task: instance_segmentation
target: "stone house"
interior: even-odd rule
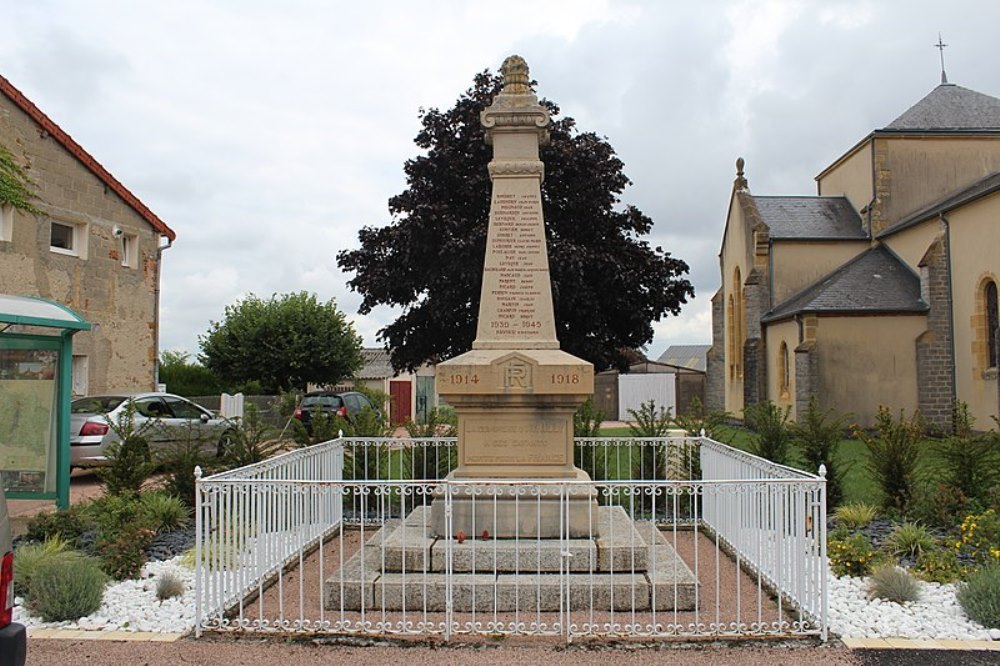
[[[152,390],[155,384],[158,343],[160,264],[163,251],[173,243],[175,233],[61,128],[6,79],[0,75],[0,142],[34,182],[36,216],[7,206],[0,207],[0,293],[39,296],[68,306],[93,325],[92,329],[74,337],[73,394],[96,393],[117,390]]]
[[[909,413],[919,408],[930,426],[949,429],[955,399],[966,403],[979,428],[989,428],[1000,407],[997,380],[998,334],[997,293],[1000,271],[1000,99],[944,82],[887,126],[870,133],[818,174],[816,196],[759,196],[751,193],[741,159],[738,163],[720,255],[721,287],[713,298],[713,346],[708,354],[707,395],[709,406],[739,415],[745,405],[767,400],[791,408],[794,419],[814,395],[821,405],[851,414],[861,425],[871,425],[879,404]]]

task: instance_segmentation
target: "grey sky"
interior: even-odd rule
[[[481,69],[495,69],[511,52],[525,56],[541,95],[551,99],[584,130],[604,135],[617,150],[634,185],[623,196],[654,219],[653,241],[689,263],[697,295],[679,317],[659,321],[649,355],[656,357],[671,343],[710,343],[710,297],[718,287],[718,250],[737,156],[744,156],[751,190],[759,194],[812,194],[816,174],[873,129],[885,126],[939,83],[937,33],[943,33],[949,80],[984,93],[1000,96],[996,41],[1000,2],[605,2],[594,0],[555,2],[309,2],[304,0],[127,2],[53,0],[1,1],[0,71],[175,230],[179,239],[165,257],[162,285],[162,347],[197,352],[197,337],[239,297],[305,289],[338,301],[368,345],[395,313],[383,308],[363,318],[334,261],[338,250],[356,245],[360,226],[388,224],[387,199],[405,187],[401,164],[415,154],[419,107],[449,107]]]

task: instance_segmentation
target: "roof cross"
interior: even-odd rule
[[[939,49],[940,53],[941,67],[941,83],[946,84],[948,83],[946,74],[945,70],[944,57],[943,53],[945,47],[949,46],[943,43],[942,38],[939,32],[939,38],[938,43],[933,46]]]

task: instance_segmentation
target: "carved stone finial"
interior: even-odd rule
[[[504,60],[501,69],[504,85],[503,84],[502,94],[516,95],[524,95],[532,93],[529,83],[529,72],[528,67],[524,59],[517,55],[512,55]]]
[[[738,189],[748,189],[748,183],[744,175],[744,170],[745,162],[742,157],[738,157],[736,161],[736,172],[735,187]]]

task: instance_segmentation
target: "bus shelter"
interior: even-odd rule
[[[72,378],[72,336],[92,326],[76,313],[63,305],[38,297],[0,294],[0,478],[10,499],[54,499],[59,509],[69,506],[69,433]]]

